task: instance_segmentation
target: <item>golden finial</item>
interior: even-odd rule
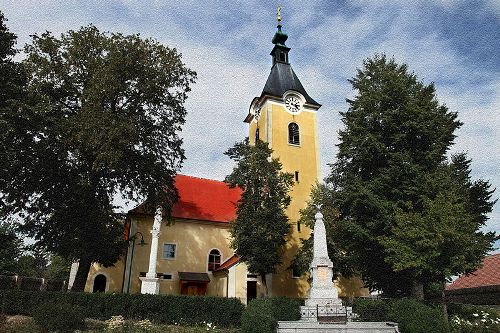
[[[281,9],[282,9],[281,5],[278,5],[277,12],[277,16],[278,24],[282,23],[281,22]]]

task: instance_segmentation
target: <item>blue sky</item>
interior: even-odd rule
[[[466,151],[472,159],[473,177],[488,179],[496,189],[500,187],[500,0],[410,0],[311,1],[281,1],[284,30],[289,34],[290,61],[309,94],[323,105],[318,114],[322,176],[328,173],[327,164],[335,160],[337,132],[341,127],[339,112],[348,109],[345,100],[353,95],[348,79],[354,76],[364,59],[377,53],[384,53],[409,66],[425,83],[435,82],[439,101],[458,113],[463,124],[451,152]],[[102,30],[126,33],[139,33],[144,37],[151,37],[182,52],[186,65],[197,71],[199,77],[186,104],[189,114],[182,134],[187,157],[182,173],[221,180],[231,171],[232,163],[222,152],[246,135],[247,128],[243,121],[253,97],[260,94],[270,70],[271,39],[276,28],[276,8],[279,1],[131,1],[56,1],[0,0],[0,8],[9,20],[8,27],[18,35],[19,46],[30,41],[29,35],[47,30],[57,34],[92,23]],[[500,204],[497,204],[486,229],[500,232]]]

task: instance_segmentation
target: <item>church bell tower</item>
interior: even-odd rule
[[[310,229],[298,223],[299,217],[299,210],[304,208],[309,198],[312,186],[319,180],[319,146],[317,132],[317,121],[316,114],[321,105],[309,96],[291,66],[289,59],[289,53],[290,49],[285,43],[289,37],[282,30],[280,11],[278,9],[278,23],[277,30],[272,40],[274,46],[271,52],[272,60],[271,71],[260,96],[254,98],[250,106],[248,114],[245,120],[249,125],[249,142],[254,143],[257,138],[268,143],[273,150],[273,157],[279,158],[283,166],[283,171],[294,174],[295,182],[290,194],[292,199],[287,213],[292,229],[283,258],[283,262],[272,277],[271,296],[306,297],[309,287],[306,276],[297,276],[288,268],[301,244],[300,238],[308,238],[310,234]]]

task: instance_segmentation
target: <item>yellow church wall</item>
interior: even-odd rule
[[[210,277],[211,281],[208,286],[207,291],[207,295],[209,295],[221,297],[226,297],[227,293],[227,285],[228,281],[227,280],[227,276],[223,275],[213,275]]]
[[[84,290],[87,292],[92,292],[94,280],[97,275],[102,274],[106,276],[107,281],[106,292],[109,293],[120,293],[122,290],[122,286],[124,267],[124,259],[120,258],[113,266],[105,268],[101,265],[97,263],[92,264],[90,269]]]
[[[339,277],[336,281],[336,286],[339,293],[339,297],[351,299],[355,297],[366,296],[370,295],[370,292],[368,288],[364,288],[363,280],[359,277],[345,278],[347,277]]]
[[[300,238],[309,238],[311,230],[302,224],[299,232],[297,222],[300,217],[299,211],[304,208],[309,199],[312,186],[318,181],[318,163],[319,149],[316,132],[316,112],[304,110],[298,114],[292,114],[286,111],[283,105],[268,100],[263,106],[263,110],[271,109],[271,117],[267,119],[260,118],[259,127],[266,127],[265,122],[272,121],[272,134],[270,135],[274,158],[278,157],[283,166],[283,171],[293,173],[298,172],[299,179],[294,185],[290,194],[292,199],[287,211],[291,228],[291,232],[288,239],[282,259],[283,263],[277,268],[276,274],[273,275],[272,294],[291,297],[306,297],[309,287],[306,276],[299,278],[292,277],[292,271],[288,269],[301,243]],[[298,123],[300,134],[300,145],[293,145],[288,143],[288,125],[292,122]],[[250,127],[250,133],[256,131]]]
[[[236,269],[235,276],[235,297],[238,298],[245,304],[247,303],[247,268],[246,264],[242,263],[240,263],[234,268]]]
[[[228,225],[203,221],[176,219],[172,225],[168,226],[162,224],[157,257],[157,273],[163,273],[172,274],[172,280],[160,279],[160,294],[180,294],[180,284],[178,272],[199,272],[208,273],[211,280],[207,289],[207,295],[224,296],[220,294],[225,290],[211,272],[207,271],[208,255],[212,249],[219,249],[222,262],[228,259],[233,253],[229,246],[229,234]],[[144,235],[145,246],[135,246],[133,263],[131,272],[130,293],[140,293],[140,285],[139,273],[148,271],[151,237],[150,231],[152,227],[153,216],[141,216],[136,219],[136,230]],[[163,243],[171,243],[176,244],[176,252],[175,259],[163,259]]]

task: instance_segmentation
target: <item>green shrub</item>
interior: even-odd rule
[[[16,276],[12,275],[0,275],[0,290],[5,289],[13,289],[17,288],[17,283]]]
[[[388,318],[390,321],[397,322],[401,333],[446,333],[450,331],[444,319],[443,311],[437,307],[433,307],[412,299],[391,300],[388,314]]]
[[[480,312],[484,312],[488,313],[491,317],[500,317],[500,311],[498,308],[486,306],[478,305],[467,304],[455,303],[451,303],[447,305],[448,315],[451,317],[455,315],[463,319],[472,320],[476,318],[475,313],[476,315]]]
[[[298,299],[283,297],[271,297],[266,300],[271,303],[271,308],[273,317],[277,321],[291,321],[300,320],[301,316],[300,311],[300,306],[303,300]]]
[[[248,305],[246,309],[243,313],[241,321],[241,333],[274,333],[277,326],[277,321],[273,316],[273,312],[271,302],[265,299],[253,299]]]
[[[7,314],[15,314],[30,315],[42,304],[56,304],[63,303],[80,307],[83,315],[88,318],[106,320],[113,316],[121,315],[126,319],[140,320],[147,319],[157,323],[169,324],[180,323],[191,325],[209,322],[219,327],[239,326],[244,307],[242,303],[236,298],[228,298],[204,296],[162,295],[84,293],[62,292],[32,292],[16,290],[0,290],[0,300],[4,299],[4,309]]]
[[[358,316],[356,320],[359,321],[387,321],[389,309],[389,305],[387,301],[381,300],[375,300],[363,298],[356,298],[353,303],[353,312]]]
[[[56,331],[62,333],[70,333],[78,329],[84,329],[85,327],[84,317],[81,310],[68,304],[61,303],[59,304],[53,304],[47,303],[45,304],[41,304],[32,312],[33,319],[38,326],[42,328],[43,331]]]
[[[241,321],[241,333],[274,333],[277,326],[277,321],[294,321],[300,319],[300,310],[301,300],[282,297],[271,297],[273,298],[261,299],[255,299],[251,301],[243,313]]]

